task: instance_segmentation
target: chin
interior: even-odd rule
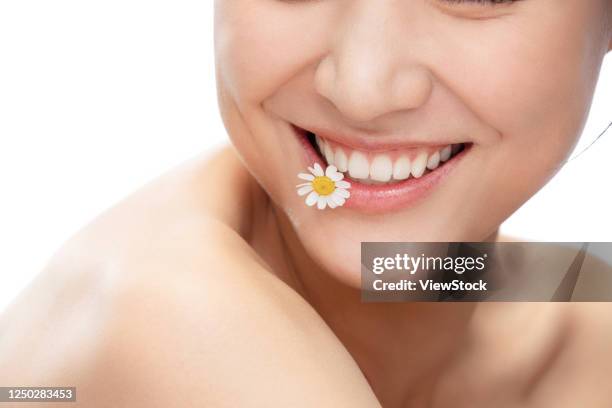
[[[484,228],[482,223],[473,223],[468,217],[458,218],[450,214],[444,216],[432,214],[427,215],[414,209],[419,214],[397,213],[385,215],[364,215],[349,209],[343,209],[328,212],[309,209],[300,209],[299,223],[292,223],[299,240],[311,259],[326,273],[341,283],[352,288],[359,289],[361,284],[361,242],[476,242],[485,240],[496,231],[496,227]],[[303,222],[308,214],[312,215],[314,211],[315,217]],[[418,222],[410,222],[415,215],[420,218]]]

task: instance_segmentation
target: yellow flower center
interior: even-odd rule
[[[312,182],[312,186],[315,192],[316,192],[321,196],[325,196],[329,195],[333,193],[335,189],[335,184],[333,180],[326,176],[320,176],[315,178]]]

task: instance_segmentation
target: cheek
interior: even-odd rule
[[[285,124],[263,109],[264,102],[294,76],[298,75],[311,64],[316,63],[326,48],[325,44],[329,39],[327,20],[333,20],[333,11],[327,2],[321,2],[319,6],[310,6],[296,12],[295,5],[274,1],[253,0],[227,1],[219,0],[215,15],[215,53],[217,68],[217,83],[221,113],[231,139],[246,166],[273,199],[280,200],[284,192],[282,186],[295,184],[295,174],[284,174],[284,162],[292,154],[288,143],[274,136],[286,134]]]
[[[496,223],[507,217],[548,181],[568,155],[581,132],[588,112],[601,61],[605,51],[602,46],[607,42],[602,38],[596,7],[580,6],[577,2],[567,1],[566,8],[547,14],[542,10],[534,10],[534,15],[508,16],[507,20],[483,22],[473,26],[454,27],[452,40],[444,50],[450,64],[438,61],[439,75],[477,116],[501,134],[500,144],[475,149],[471,171],[481,182],[470,186],[471,200],[465,208],[482,208],[482,202],[486,203],[486,216],[480,220],[468,220],[475,225]],[[465,217],[457,213],[457,219],[465,221]],[[463,226],[467,230],[471,227],[467,224]],[[496,169],[487,172],[481,169]],[[570,10],[570,2],[575,10]]]
[[[551,161],[560,161],[571,148],[584,124],[603,55],[601,32],[596,28],[598,20],[593,7],[578,6],[570,1],[547,13],[535,8],[529,15],[508,16],[506,21],[502,19],[480,33],[481,40],[473,42],[474,46],[460,46],[463,61],[472,61],[459,78],[463,78],[458,90],[484,120],[498,130],[504,138],[504,144],[524,147],[528,142],[532,153],[547,149]]]
[[[249,104],[259,104],[307,65],[313,63],[324,53],[325,43],[329,37],[327,30],[331,25],[326,20],[333,20],[333,14],[324,9],[327,5],[305,7],[297,13],[294,5],[281,2],[254,0],[220,2],[224,5],[217,7],[215,26],[215,51],[219,78],[238,105]]]

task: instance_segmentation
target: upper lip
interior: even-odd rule
[[[469,142],[465,140],[450,139],[446,134],[444,137],[428,136],[419,136],[391,134],[385,134],[366,132],[368,133],[342,129],[333,129],[325,127],[309,126],[296,125],[295,126],[303,130],[314,134],[326,140],[329,140],[356,150],[372,152],[381,152],[393,150],[407,149],[423,147],[443,147],[449,145]]]

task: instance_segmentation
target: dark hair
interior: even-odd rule
[[[577,154],[567,161],[569,161],[574,160],[584,153],[589,149],[603,137],[612,127],[612,120],[603,131],[585,148]],[[611,3],[612,5],[612,0]]]

